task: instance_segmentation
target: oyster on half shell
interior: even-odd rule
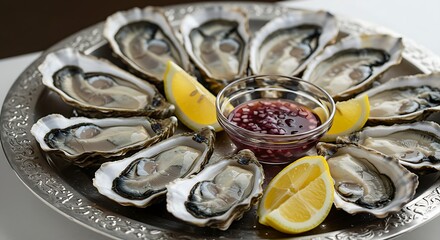
[[[186,179],[177,179],[168,185],[167,202],[167,210],[176,217],[186,222],[199,226],[207,226],[226,230],[234,220],[239,219],[243,216],[244,212],[249,210],[251,206],[257,203],[263,192],[262,185],[264,181],[264,171],[253,153],[249,150],[245,149],[240,151],[236,154],[224,157],[215,163],[208,166],[196,175]]]
[[[336,100],[344,100],[370,87],[374,80],[376,79],[389,68],[394,65],[400,63],[404,46],[401,38],[394,37],[387,35],[363,35],[359,36],[349,36],[332,45],[325,48],[323,52],[310,62],[302,77],[302,78],[315,84],[323,88]]]
[[[104,163],[95,173],[93,184],[101,194],[117,202],[122,205],[127,205],[139,207],[146,207],[152,204],[157,198],[166,194],[166,186],[171,182],[179,178],[187,178],[193,174],[199,172],[208,161],[213,152],[213,148],[215,139],[215,131],[211,128],[203,128],[199,132],[179,134],[162,141],[127,158],[117,161]]]
[[[149,146],[166,138],[173,134],[177,126],[177,119],[173,117],[165,119],[157,120],[144,117],[120,118],[93,119],[82,117],[65,118],[64,116],[57,114],[51,114],[40,119],[32,126],[31,132],[44,151],[54,153],[60,156],[76,165],[83,167],[94,164],[98,164],[109,160],[109,158],[125,155],[128,152],[140,149]]]
[[[318,54],[322,51],[327,44],[335,39],[338,34],[338,29],[337,22],[334,16],[327,12],[321,11],[316,12],[308,11],[293,11],[287,14],[274,19],[269,22],[259,30],[251,41],[250,48],[250,67],[253,74],[272,74],[290,76],[295,76],[302,72],[310,61]]]
[[[71,48],[67,48],[48,54],[43,62],[38,68],[42,75],[43,84],[56,93],[68,104],[72,106],[79,112],[85,115],[95,117],[112,116],[148,116],[161,118],[170,116],[174,112],[175,106],[169,103],[164,98],[153,85],[132,75],[103,59],[99,59],[93,56],[85,55]]]
[[[424,121],[407,124],[397,124],[390,126],[383,126],[367,127],[358,132],[338,138],[337,142],[354,143],[378,151],[384,154],[395,158],[399,160],[400,164],[415,171],[428,170],[440,171],[440,125],[433,122]]]
[[[216,92],[220,91],[223,87],[232,81],[246,75],[248,64],[249,53],[248,46],[250,35],[247,16],[241,10],[220,6],[216,6],[203,9],[192,13],[185,16],[181,23],[180,29],[183,38],[184,46],[190,57],[197,67],[206,78],[206,80],[210,85],[210,89]]]
[[[187,55],[183,47],[175,36],[173,31],[164,14],[160,8],[156,7],[147,7],[143,9],[135,8],[125,11],[117,12],[107,18],[103,32],[104,37],[108,40],[115,54],[128,64],[131,70],[143,77],[157,84],[161,83],[166,69],[166,65],[169,60],[174,62],[188,72],[191,66]]]
[[[323,143],[319,143],[317,147],[318,153],[326,158],[330,169],[330,173],[334,181],[335,190],[334,199],[334,204],[337,208],[341,208],[350,214],[354,214],[364,212],[372,214],[379,218],[383,218],[392,213],[400,211],[414,196],[418,183],[418,177],[399,164],[397,160],[382,154],[374,150],[351,144],[338,144],[338,145]]]
[[[389,124],[413,121],[424,119],[432,113],[440,111],[440,72],[435,73],[412,75],[393,78],[383,84],[373,88],[363,93],[369,96],[370,106],[370,115],[368,121],[371,124]]]

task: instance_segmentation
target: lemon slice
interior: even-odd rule
[[[336,110],[332,125],[328,132],[323,136],[322,141],[330,142],[335,141],[338,136],[348,135],[353,132],[360,130],[365,124],[368,119],[370,111],[370,106],[369,102],[368,95],[363,95],[358,98],[354,98],[347,101],[339,102],[336,103]]]
[[[274,177],[267,187],[260,203],[258,210],[259,223],[270,226],[284,233],[298,233],[307,231],[316,227],[324,220],[330,211],[333,203],[334,186],[327,163],[324,157],[320,156],[308,156],[300,159],[292,163],[285,168]]]
[[[176,115],[180,121],[192,130],[198,130],[209,125],[213,127],[217,132],[223,130],[217,121],[215,103],[215,96],[211,93],[198,82],[197,79],[191,76],[177,65],[171,61],[168,61],[166,70],[164,76],[164,89],[167,100],[176,106]]]

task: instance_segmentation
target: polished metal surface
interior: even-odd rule
[[[72,115],[72,110],[53,93],[48,91],[41,83],[41,75],[36,69],[45,57],[45,53],[22,73],[10,90],[4,102],[1,115],[1,139],[3,148],[11,166],[24,184],[40,198],[55,209],[75,221],[111,237],[125,239],[190,239],[223,238],[307,238],[350,239],[391,238],[418,226],[440,214],[440,174],[432,174],[420,177],[420,184],[416,197],[399,212],[384,219],[378,219],[368,215],[358,215],[352,216],[340,210],[333,209],[328,217],[319,227],[300,235],[286,235],[259,224],[254,209],[247,213],[241,220],[236,222],[226,231],[190,226],[178,220],[166,211],[164,201],[150,208],[141,209],[130,207],[123,207],[102,196],[96,191],[91,182],[95,169],[83,169],[70,165],[66,161],[47,155],[40,150],[29,131],[33,123],[41,117],[51,113],[60,113],[66,116]],[[384,78],[425,72],[440,71],[440,58],[431,54],[410,40],[404,39],[405,46],[404,61],[386,73]],[[102,22],[76,34],[49,49],[46,53],[68,46],[81,50],[87,53],[103,57],[123,66],[119,61],[111,57],[111,51],[102,36]],[[243,8],[250,14],[252,30],[257,29],[268,20],[274,17],[293,10],[273,4],[238,3],[232,4]],[[385,29],[363,22],[339,18],[341,31],[352,34],[390,32]],[[215,3],[205,3],[194,5],[180,5],[167,8],[165,13],[175,27],[185,14]],[[222,155],[234,150],[224,133],[219,133],[214,157]],[[283,166],[265,166],[268,180]]]

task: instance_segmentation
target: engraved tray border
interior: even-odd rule
[[[44,89],[37,67],[48,53],[64,47],[72,47],[87,53],[106,42],[102,35],[103,23],[99,23],[73,35],[57,44],[44,53],[25,70],[14,83],[5,99],[1,114],[1,140],[4,152],[11,166],[21,180],[34,194],[51,207],[74,221],[110,237],[125,239],[193,239],[193,237],[148,225],[114,213],[103,210],[74,189],[60,178],[47,163],[45,159],[41,159],[37,153],[39,151],[34,139],[30,133],[30,129],[35,120],[34,111],[37,100]],[[436,180],[426,191],[405,206],[401,211],[386,218],[378,225],[353,226],[353,228],[300,238],[333,239],[385,239],[394,237],[419,226],[440,214],[440,180]],[[404,58],[425,73],[440,71],[440,58],[414,42],[404,38],[405,49],[403,54]],[[246,10],[251,17],[260,18],[275,17],[292,10],[280,5],[260,3],[228,3],[228,5],[240,7]],[[368,33],[393,33],[386,29],[358,20],[338,18],[341,31],[355,34]],[[186,14],[203,7],[227,3],[205,3],[169,6],[165,8],[166,15],[171,22],[176,22]]]

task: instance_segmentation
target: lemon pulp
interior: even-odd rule
[[[213,127],[217,132],[222,130],[216,119],[215,96],[211,93],[193,77],[186,72],[173,62],[169,61],[167,64],[167,68],[164,75],[164,89],[167,100],[176,106],[176,115],[182,123],[193,130],[198,130],[209,125]]]
[[[364,126],[368,119],[370,111],[370,106],[368,98],[368,95],[363,95],[358,98],[354,98],[347,101],[339,102],[336,103],[336,109],[332,125],[328,132],[323,136],[322,141],[326,141],[328,142],[335,141],[338,136],[347,135],[353,132],[360,130]]]

